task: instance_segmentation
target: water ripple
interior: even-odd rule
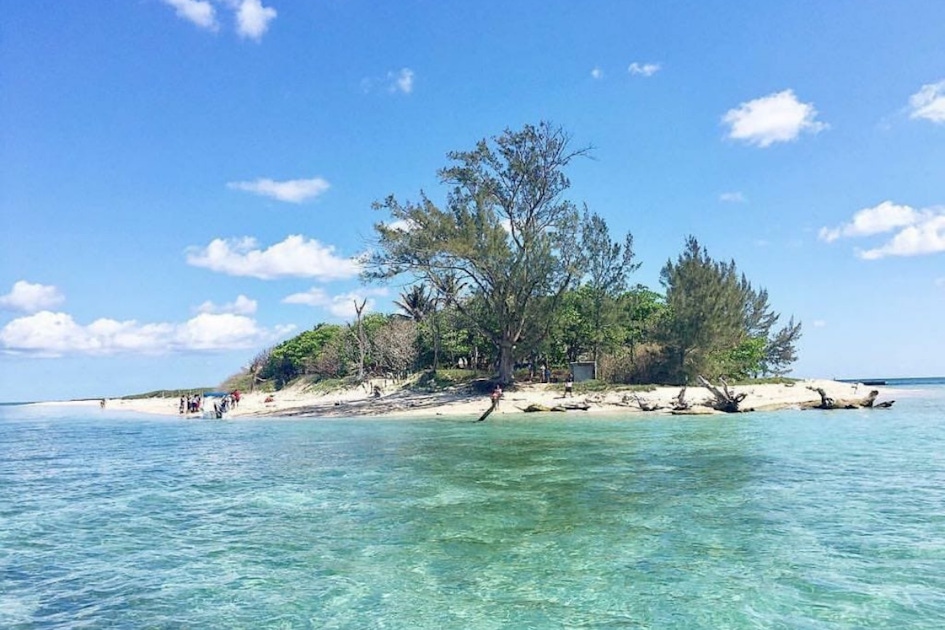
[[[198,422],[103,414],[75,415],[0,408],[0,626],[32,628],[129,627],[505,628],[509,627],[758,628],[942,627],[945,616],[945,416],[937,396],[879,414],[795,412],[717,418],[629,420],[501,420],[480,426],[451,420]]]

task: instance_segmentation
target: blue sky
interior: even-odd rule
[[[632,230],[643,267],[632,280],[657,288],[660,268],[693,233],[717,259],[733,258],[755,284],[768,288],[776,309],[805,323],[796,376],[840,377],[945,375],[945,3],[934,1],[654,2],[378,2],[310,0],[104,0],[96,3],[20,2],[6,6],[0,45],[0,401],[120,395],[159,388],[217,384],[261,349],[320,321],[348,321],[355,296],[386,312],[403,287],[360,286],[353,258],[369,247],[373,222],[384,219],[370,205],[388,194],[415,200],[420,190],[442,200],[435,174],[448,151],[470,149],[478,139],[547,119],[570,131],[575,146],[593,146],[593,157],[572,165],[570,198],[605,217],[616,239]]]

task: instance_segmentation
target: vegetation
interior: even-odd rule
[[[695,383],[698,375],[738,380],[786,374],[794,361],[802,326],[791,318],[781,329],[766,290],[756,287],[730,262],[715,261],[695,237],[688,237],[682,253],[661,268],[661,292],[629,281],[641,264],[635,260],[632,233],[614,242],[603,218],[563,198],[571,183],[563,172],[572,160],[586,154],[586,149],[571,149],[568,134],[544,122],[479,142],[472,151],[449,153],[450,164],[438,173],[448,190],[442,208],[421,192],[419,202],[402,202],[390,197],[374,205],[388,216],[376,225],[377,245],[365,263],[364,280],[381,282],[405,276],[413,282],[394,303],[399,313],[364,313],[361,303],[356,321],[348,326],[322,323],[257,355],[239,378],[246,388],[280,387],[297,378],[323,383],[379,377],[405,379],[410,374],[421,374],[417,387],[440,387],[470,382],[487,374],[505,385],[521,379],[542,379],[542,366],[549,367],[554,380],[563,380],[574,360],[595,361],[598,381],[582,385],[585,392],[616,384]]]

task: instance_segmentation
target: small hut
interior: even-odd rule
[[[592,361],[576,361],[570,363],[570,370],[575,382],[579,382],[596,379],[596,362]]]

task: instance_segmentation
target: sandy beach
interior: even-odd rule
[[[378,397],[370,396],[368,387],[358,387],[325,393],[299,386],[293,386],[271,394],[259,392],[242,394],[239,406],[228,414],[228,418],[290,417],[317,418],[364,416],[381,418],[405,416],[422,417],[444,416],[478,418],[491,406],[490,397],[472,393],[465,387],[431,393],[418,392],[387,383]],[[671,413],[672,403],[681,390],[676,386],[663,386],[643,393],[617,388],[603,392],[579,393],[565,399],[561,384],[529,384],[525,383],[506,391],[492,417],[524,413],[529,406],[568,407],[566,414]],[[745,410],[768,410],[789,408],[820,400],[815,388],[823,388],[832,398],[845,399],[864,397],[872,388],[859,384],[817,379],[800,381],[790,384],[758,384],[732,387],[735,394],[748,394],[740,407]],[[179,399],[154,397],[141,399],[108,399],[106,408],[160,415],[179,415]],[[692,405],[694,413],[718,413],[707,406],[713,396],[705,387],[688,387],[684,398]],[[100,405],[97,400],[37,404],[52,405]],[[647,405],[660,407],[655,411],[642,412],[637,397]],[[888,398],[887,388],[880,387],[880,400]]]

